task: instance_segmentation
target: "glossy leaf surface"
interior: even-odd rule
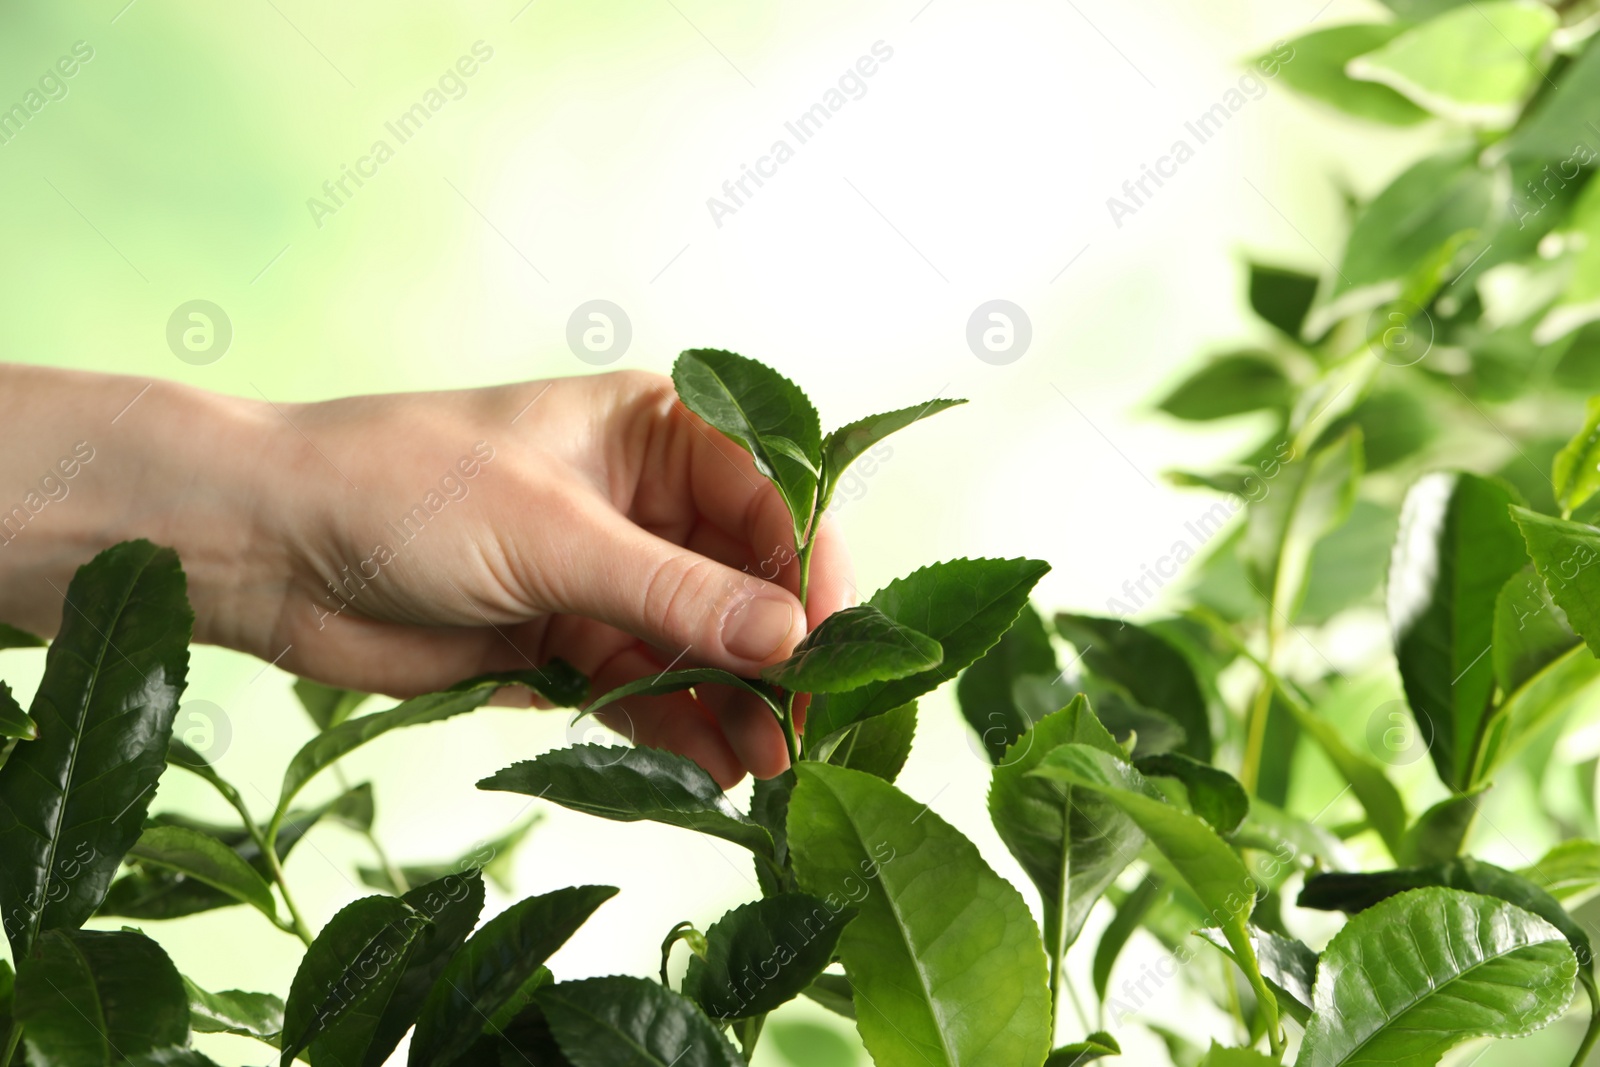
[[[1050,569],[1046,563],[1025,559],[960,559],[925,567],[880,589],[867,602],[895,621],[938,642],[943,649],[943,662],[933,669],[896,680],[877,682],[845,693],[831,694],[825,699],[812,702],[805,728],[807,745],[819,742],[850,724],[901,707],[950,679],[994,645],[1018,617],[1035,583]]]
[[[818,624],[799,644],[791,657],[762,671],[762,678],[771,684],[799,692],[842,692],[874,682],[889,681],[932,670],[941,664],[944,654],[938,642],[894,620],[868,603],[839,610]]]
[[[789,846],[802,888],[833,903],[855,907],[858,913],[839,941],[839,952],[854,989],[859,1032],[879,1067],[910,1067],[1042,1063],[1048,1048],[1047,966],[1037,929],[1019,893],[985,864],[972,844],[937,816],[892,786],[870,775],[820,764],[801,763],[789,815]]]
[[[1315,1010],[1295,1067],[1366,1067],[1394,1063],[1433,1064],[1449,1049],[1472,1036],[1516,1037],[1535,1031],[1557,1018],[1571,1000],[1577,963],[1562,934],[1549,923],[1502,900],[1437,888],[1401,893],[1355,916],[1332,940],[1322,956],[1315,993]]]
[[[715,1021],[729,1021],[768,1013],[805,991],[831,962],[840,934],[856,912],[803,893],[787,893],[744,904],[726,913],[706,931],[707,952],[690,958],[681,989]]]
[[[539,973],[550,956],[566,942],[617,889],[606,886],[575,886],[524,899],[485,923],[443,968],[420,1010],[408,1060],[410,1067],[444,1067],[468,1049],[501,1010]]]
[[[108,549],[79,570],[69,587],[61,631],[47,653],[45,671],[30,711],[40,730],[40,739],[16,747],[0,771],[0,904],[15,957],[24,957],[38,931],[79,926],[100,905],[122,857],[139,837],[154,786],[163,771],[177,703],[185,685],[192,620],[183,572],[173,551],[139,540]]]
[[[774,844],[768,832],[736,809],[710,775],[688,758],[660,750],[582,744],[546,753],[535,759],[513,765],[478,783],[478,788],[523,793],[593,815],[624,822],[649,820],[721,837],[771,858]]]

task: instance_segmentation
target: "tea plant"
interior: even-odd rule
[[[178,559],[143,541],[116,546],[80,569],[29,709],[0,685],[0,909],[16,970],[0,972],[0,1065],[206,1064],[192,1033],[256,1037],[283,1064],[380,1065],[409,1037],[408,1064],[727,1067],[748,1062],[770,1013],[803,996],[851,1020],[874,1062],[891,1067],[1067,1066],[1114,1057],[1137,1030],[1155,1031],[1178,1066],[1434,1064],[1463,1042],[1531,1036],[1543,1061],[1584,1063],[1600,1039],[1590,934],[1600,882],[1599,753],[1576,736],[1600,683],[1600,479],[1600,381],[1600,47],[1592,4],[1393,2],[1394,20],[1313,30],[1288,44],[1277,74],[1291,87],[1364,120],[1404,125],[1436,120],[1444,143],[1357,209],[1343,256],[1326,277],[1255,263],[1248,292],[1262,323],[1256,344],[1212,359],[1159,404],[1177,419],[1251,418],[1262,437],[1235,465],[1171,478],[1223,494],[1099,614],[1043,615],[1028,603],[1043,562],[961,559],[918,569],[818,625],[788,660],[751,679],[707,669],[672,671],[589,700],[582,715],[653,692],[730,686],[768,709],[783,729],[794,769],[757,785],[744,811],[689,759],[647,748],[582,744],[511,765],[481,783],[597,816],[713,835],[749,851],[761,894],[706,925],[664,929],[659,976],[558,980],[546,962],[617,890],[584,885],[526,898],[480,924],[485,877],[500,876],[526,822],[448,864],[396,866],[372,835],[373,792],[343,781],[332,801],[297,807],[305,786],[387,731],[468,713],[512,681],[563,707],[585,705],[586,680],[558,661],[360,714],[363,695],[297,685],[318,732],[291,760],[271,812],[261,813],[171,730],[187,667],[190,616]],[[827,434],[802,390],[764,365],[722,351],[684,352],[673,374],[684,407],[744,448],[789,506],[793,543],[774,546],[806,595],[812,538],[844,471],[875,442],[955,403],[941,400],[857,421]],[[1026,898],[963,835],[896,786],[925,695],[954,679],[957,700],[991,765],[988,816],[1029,886]],[[307,948],[286,994],[201,990],[143,932],[81,929],[91,916],[150,922],[241,904]],[[284,857],[323,820],[366,834],[377,861],[361,875],[375,890],[312,931],[284,874]],[[239,817],[229,826],[147,811],[164,764],[207,780]],[[1216,1019],[1174,1030],[1160,1010],[1180,988],[1217,1006]],[[1352,655],[1340,636],[1377,627],[1387,649]],[[1347,916],[1330,940],[1308,917],[1316,910]],[[0,647],[43,643],[0,628]]]

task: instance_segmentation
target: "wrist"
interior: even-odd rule
[[[196,610],[196,639],[258,651],[268,637],[220,621],[256,618],[265,629],[273,616],[266,608],[275,589],[281,603],[285,567],[269,516],[273,494],[265,483],[273,453],[281,451],[269,406],[164,382],[30,367],[0,366],[0,381],[10,398],[0,409],[10,428],[0,448],[0,619],[49,637],[59,628],[63,598],[75,569],[112,544],[141,537],[177,549],[188,577],[190,598]]]

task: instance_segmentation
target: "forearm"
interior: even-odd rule
[[[270,407],[159,381],[0,363],[0,579],[0,620],[49,637],[59,628],[64,594],[75,568],[112,543],[142,537],[178,549],[189,578],[199,639],[241,648],[255,643],[231,620],[249,616],[242,603],[272,596],[270,575],[286,571],[269,563],[278,549],[268,517],[277,488],[265,481],[271,453],[281,448]]]

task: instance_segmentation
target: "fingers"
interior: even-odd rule
[[[788,590],[655,536],[597,502],[569,525],[566,564],[554,582],[562,611],[585,615],[635,635],[669,655],[751,676],[789,654],[807,628],[798,599]]]
[[[788,752],[783,730],[770,707],[753,694],[729,687],[713,685],[702,687],[697,691],[701,701],[715,717],[725,738],[746,769],[757,778],[773,778],[789,768]]]
[[[726,790],[742,780],[747,766],[714,715],[687,691],[652,697],[628,697],[607,707],[598,714],[602,721],[636,745],[669,750],[689,758],[706,770]],[[641,677],[658,675],[664,667],[636,645],[615,655],[595,673],[593,692],[603,693]]]

